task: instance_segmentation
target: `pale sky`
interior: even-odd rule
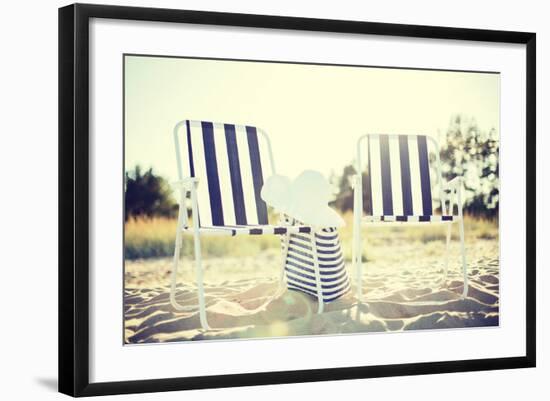
[[[125,167],[127,171],[139,163],[144,168],[152,168],[171,182],[178,178],[172,132],[175,123],[184,119],[203,120],[257,126],[266,131],[271,140],[277,171],[292,178],[305,169],[319,170],[327,177],[332,170],[340,174],[343,167],[354,160],[357,137],[367,133],[427,134],[441,140],[440,134],[446,133],[452,115],[459,113],[476,119],[481,130],[499,129],[500,79],[499,74],[408,70],[360,67],[322,66],[274,63],[125,56]]]

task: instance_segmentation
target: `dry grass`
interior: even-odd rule
[[[152,218],[150,219],[131,219],[125,225],[125,258],[130,259],[137,259],[155,257],[164,257],[173,255],[176,226],[176,219]],[[366,251],[364,255],[365,261],[375,256],[372,252],[378,247],[387,249],[388,246],[397,247],[405,244],[410,245],[415,243],[422,244],[427,248],[439,249],[444,242],[445,236],[445,229],[443,225],[432,225],[425,224],[405,227],[372,227],[363,229],[363,239]],[[204,237],[201,241],[201,248],[204,256],[253,256],[266,249],[279,247],[279,239],[275,236],[267,235],[265,236],[219,237]],[[465,220],[465,228],[466,242],[470,243],[480,240],[491,240],[498,239],[498,222],[494,221],[472,218],[467,216]],[[349,213],[344,216],[347,225],[339,230],[344,254],[347,260],[351,260],[352,228],[352,215]],[[182,253],[187,256],[193,254],[193,244],[191,235],[184,235]],[[453,242],[458,238],[458,228],[455,223],[452,230]]]
[[[440,252],[445,242],[446,225],[440,224],[415,224],[417,225],[389,226],[368,226],[362,228],[362,239],[364,244],[363,261],[375,259],[377,248],[387,252],[389,246],[398,252],[399,246],[405,245],[410,246],[415,244],[422,245],[425,252]],[[465,243],[472,243],[478,240],[498,240],[499,230],[497,220],[489,220],[465,216]],[[353,225],[351,212],[344,215],[346,226],[339,231],[345,258],[351,261],[352,229]],[[457,241],[459,236],[458,225],[453,223],[451,231],[451,241]]]
[[[129,220],[125,225],[125,259],[131,259],[173,256],[177,221],[172,219],[156,217],[151,219],[142,218]],[[278,238],[274,236],[232,237],[220,236],[216,237],[202,237],[201,242],[201,251],[204,256],[248,256],[256,254],[262,250],[279,246]],[[193,238],[189,235],[184,235],[182,245],[182,255],[189,255],[193,253]]]

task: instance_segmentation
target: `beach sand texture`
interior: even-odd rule
[[[125,324],[125,343],[131,344],[194,340],[206,340],[374,332],[494,326],[499,325],[499,252],[498,235],[489,238],[469,237],[466,242],[470,285],[468,296],[464,301],[460,296],[463,287],[458,242],[453,240],[451,250],[447,284],[442,283],[444,267],[444,243],[442,238],[420,242],[411,242],[393,235],[391,242],[377,238],[371,239],[367,256],[363,269],[363,286],[364,302],[360,304],[354,296],[355,282],[351,292],[336,301],[325,305],[324,314],[316,315],[317,303],[315,298],[300,292],[287,290],[270,300],[278,289],[278,279],[282,262],[280,252],[276,248],[264,250],[254,256],[238,257],[208,257],[203,260],[208,320],[212,330],[206,332],[201,329],[197,309],[187,312],[176,311],[169,302],[169,283],[172,266],[171,258],[161,258],[126,261],[124,302]],[[179,271],[177,299],[181,305],[197,305],[192,258],[182,257]],[[348,259],[346,264],[352,280],[354,275]]]

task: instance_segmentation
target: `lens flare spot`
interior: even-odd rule
[[[276,321],[270,325],[270,335],[273,336],[277,337],[286,336],[288,335],[289,331],[288,327],[286,323],[281,321]]]

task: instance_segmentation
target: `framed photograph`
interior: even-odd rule
[[[74,396],[83,396],[531,367],[535,366],[535,33],[209,12],[76,4],[59,9],[59,391]]]

